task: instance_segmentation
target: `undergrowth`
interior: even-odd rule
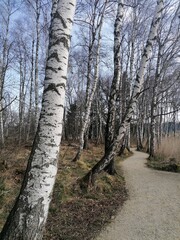
[[[180,137],[167,137],[162,140],[162,141],[156,152],[155,157],[149,161],[148,162],[148,166],[149,166],[158,170],[161,170],[175,172],[180,172],[180,147],[179,149],[180,143]]]
[[[125,187],[125,183],[119,166],[116,166],[118,175],[111,176],[104,172],[97,178],[95,186],[90,188],[87,193],[83,193],[79,187],[78,180],[85,175],[98,160],[102,157],[103,151],[103,146],[95,147],[92,143],[89,150],[85,150],[81,158],[77,163],[71,162],[76,153],[77,149],[75,146],[70,146],[66,144],[61,146],[61,150],[58,173],[54,189],[52,201],[50,205],[49,214],[44,237],[43,240],[72,240],[81,239],[85,240],[92,239],[101,229],[101,228],[113,218],[117,210],[127,198],[127,193]],[[30,152],[30,148],[23,147],[19,148],[12,147],[1,152],[0,166],[6,158],[8,168],[1,167],[0,170],[1,177],[0,186],[0,227],[1,229],[19,191],[22,181],[28,157]],[[118,163],[121,159],[118,157],[115,162]]]

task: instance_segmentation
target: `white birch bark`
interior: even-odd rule
[[[122,140],[125,134],[130,121],[134,112],[136,106],[137,100],[140,94],[141,89],[143,82],[145,71],[147,67],[147,64],[152,54],[153,41],[155,40],[157,36],[157,32],[161,18],[162,13],[164,4],[164,0],[157,0],[157,6],[155,12],[155,13],[151,26],[149,35],[140,64],[140,67],[137,75],[135,80],[135,84],[133,90],[132,96],[123,119],[121,124],[119,128],[118,135],[114,141],[109,148],[109,150],[102,158],[82,179],[82,187],[83,187],[90,183],[93,183],[95,175],[101,172],[109,164],[116,154]]]
[[[161,18],[163,8],[164,4],[163,5],[163,0],[158,0],[154,18],[152,22],[149,35],[144,51],[140,64],[139,70],[135,80],[135,84],[134,85],[132,94],[127,111],[119,129],[119,133],[117,138],[116,143],[120,142],[123,137],[125,132],[126,132],[127,126],[131,120],[132,115],[134,112],[137,102],[138,96],[139,98],[140,93],[143,83],[145,71],[146,71],[148,62],[152,55],[152,53],[153,41],[156,40],[157,34],[157,32]]]
[[[34,80],[33,82],[34,76],[33,78],[34,62],[34,38],[32,41],[31,61],[31,70],[30,83],[29,104],[28,120],[27,126],[27,130],[26,141],[28,141],[30,136],[31,127],[32,117],[32,108],[33,92],[33,84]]]
[[[124,12],[124,0],[119,0],[118,2],[118,6],[117,13],[114,26],[114,74],[111,86],[110,94],[108,104],[108,115],[106,127],[105,138],[105,155],[109,150],[114,140],[115,134],[115,130],[116,110],[116,105],[117,97],[119,90],[121,75],[120,51],[121,41],[121,33],[123,20]],[[114,159],[112,159],[111,163],[108,165],[106,171],[107,171],[111,174],[115,174],[114,163]]]
[[[121,76],[120,55],[121,35],[120,37],[121,32],[123,19],[124,13],[124,0],[119,0],[118,2],[118,6],[116,18],[114,26],[114,75],[113,80],[111,86],[110,95],[108,105],[108,115],[106,128],[105,141],[105,150],[108,150],[114,139],[115,124],[116,110],[116,105],[117,95],[119,90],[120,78]]]
[[[10,4],[8,1],[7,5],[7,9],[8,15],[5,24],[6,24],[5,33],[4,41],[3,45],[2,58],[2,62],[0,68],[0,142],[2,148],[4,145],[4,132],[3,115],[3,94],[5,78],[8,65],[8,42],[9,28],[11,12],[10,8]]]
[[[42,239],[42,234],[47,217],[49,205],[57,171],[57,165],[59,154],[59,148],[61,139],[63,115],[64,111],[64,105],[66,81],[68,61],[68,57],[70,42],[70,31],[72,27],[73,18],[76,0],[59,0],[57,3],[56,11],[53,12],[50,33],[50,39],[46,69],[42,107],[38,128],[29,160],[28,165],[22,187],[20,193],[1,233],[0,238],[2,240],[13,240],[17,239],[28,240],[38,240]]]
[[[39,115],[39,82],[39,53],[40,35],[40,11],[41,5],[40,0],[36,0],[36,10],[35,8],[36,14],[36,48],[35,55],[35,75],[34,80],[35,100],[35,131],[36,131],[38,123]]]
[[[23,136],[24,124],[25,104],[25,100],[26,96],[25,89],[26,71],[26,53],[24,53],[24,56],[22,56],[21,47],[19,47],[20,55],[19,63],[20,65],[20,80],[19,97],[19,145],[21,144]]]
[[[156,138],[156,134],[155,129],[156,119],[157,103],[158,99],[157,94],[158,81],[160,80],[160,64],[161,50],[161,46],[159,46],[157,59],[156,72],[154,80],[152,84],[153,84],[152,94],[151,105],[151,114],[150,131],[150,142],[149,157],[152,158],[155,156],[155,152]]]
[[[76,161],[80,159],[83,150],[84,144],[84,136],[87,130],[89,122],[89,118],[91,110],[92,104],[97,87],[98,82],[99,78],[99,66],[100,58],[101,40],[101,34],[103,23],[106,6],[108,0],[106,0],[103,7],[102,14],[101,14],[99,23],[97,29],[98,30],[97,43],[96,62],[95,69],[94,80],[93,84],[92,89],[90,89],[90,85],[87,89],[87,99],[85,115],[84,116],[81,130],[80,135],[80,143],[78,151],[73,161]],[[90,68],[91,62],[88,67]],[[91,69],[88,69],[89,74],[90,74],[89,70]],[[92,53],[91,54],[92,56]]]

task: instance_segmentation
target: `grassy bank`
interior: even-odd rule
[[[76,146],[63,144],[61,148],[61,154],[59,164],[59,168],[53,195],[53,198],[50,206],[48,219],[45,233],[44,240],[58,240],[56,239],[69,240],[83,239],[85,240],[92,239],[100,231],[103,226],[114,218],[117,209],[122,206],[127,197],[127,193],[125,187],[125,182],[120,167],[116,166],[118,174],[115,176],[111,176],[106,173],[102,173],[98,178],[95,186],[91,188],[88,192],[83,193],[79,188],[78,181],[101,157],[103,153],[103,146],[96,147],[92,143],[89,150],[85,150],[81,159],[81,160],[76,163],[72,162],[73,156],[75,156],[76,150]],[[26,147],[17,148],[14,146],[1,152],[0,165],[0,227],[1,229],[9,212],[20,188],[28,157],[30,152],[30,148]],[[1,163],[6,162],[7,166],[6,167]],[[122,160],[117,158],[116,163]]]
[[[150,159],[150,161],[148,161],[148,166],[149,166],[156,169],[161,170],[175,172],[180,172],[180,137],[166,137],[168,138],[164,138],[161,143],[156,152],[156,155],[154,159]]]

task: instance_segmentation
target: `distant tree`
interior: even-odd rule
[[[2,45],[1,46],[2,49],[0,49],[2,54],[1,53],[0,60],[0,143],[2,148],[4,145],[4,132],[3,113],[3,96],[5,80],[6,75],[9,64],[9,56],[11,45],[9,42],[9,35],[10,23],[10,19],[13,13],[12,3],[11,0],[6,1],[8,2],[4,2],[0,3],[1,13],[1,18],[2,16],[1,23],[2,28],[4,25],[4,29],[1,29],[1,37],[0,35]]]
[[[101,3],[102,2],[98,0],[94,0],[96,1],[91,2],[89,7],[92,8],[92,14],[91,19],[89,24],[90,28],[90,35],[89,44],[88,51],[89,49],[88,56],[87,77],[86,97],[85,106],[85,111],[82,123],[82,126],[80,134],[80,142],[78,151],[73,161],[76,161],[80,159],[83,148],[88,135],[88,128],[90,120],[90,115],[92,107],[93,100],[95,95],[98,84],[99,76],[100,53],[101,47],[102,29],[105,13],[106,8],[108,0],[106,0]],[[95,79],[92,79],[92,75],[93,77]],[[94,68],[93,70],[93,66],[94,64]]]
[[[114,141],[115,135],[115,128],[117,104],[117,98],[119,94],[119,89],[121,76],[120,55],[121,39],[124,10],[124,2],[123,0],[119,0],[118,2],[118,6],[117,13],[114,26],[114,76],[112,81],[109,99],[108,104],[108,114],[106,127],[105,136],[105,155],[107,151],[108,152],[112,145]],[[107,171],[113,175],[115,171],[114,166],[114,158],[107,167]]]
[[[109,148],[100,161],[82,178],[81,186],[86,188],[88,184],[93,184],[95,176],[105,169],[106,167],[112,160],[117,153],[117,151],[119,148],[121,144],[121,142],[127,130],[128,125],[132,118],[133,113],[134,113],[138,98],[141,93],[141,89],[143,84],[145,71],[147,67],[147,64],[152,55],[152,52],[153,42],[157,37],[157,32],[161,18],[163,8],[164,4],[163,0],[158,0],[157,2],[157,6],[155,12],[155,13],[151,26],[149,35],[142,57],[140,64],[140,67],[136,77],[131,98],[128,105],[122,121],[120,125],[118,130],[118,134],[114,141]]]

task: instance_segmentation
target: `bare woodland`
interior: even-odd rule
[[[77,182],[83,190],[95,184],[95,180],[102,171],[106,171],[110,176],[116,174],[115,163],[115,157],[126,151],[130,151],[130,146],[134,146],[140,151],[147,151],[150,160],[156,158],[157,150],[161,148],[164,139],[171,137],[178,139],[180,127],[180,6],[179,0],[133,0],[129,1],[123,0],[72,0],[68,1],[62,0],[1,0],[0,6],[0,148],[3,149],[13,142],[20,146],[33,144],[20,193],[0,235],[0,239],[4,240],[25,239],[42,239],[52,192],[56,176],[60,144],[61,140],[69,144],[75,144],[77,151],[71,160],[73,164],[79,161],[84,150],[88,148],[89,143],[103,144],[104,152],[101,159]],[[6,168],[9,162],[3,162]]]

